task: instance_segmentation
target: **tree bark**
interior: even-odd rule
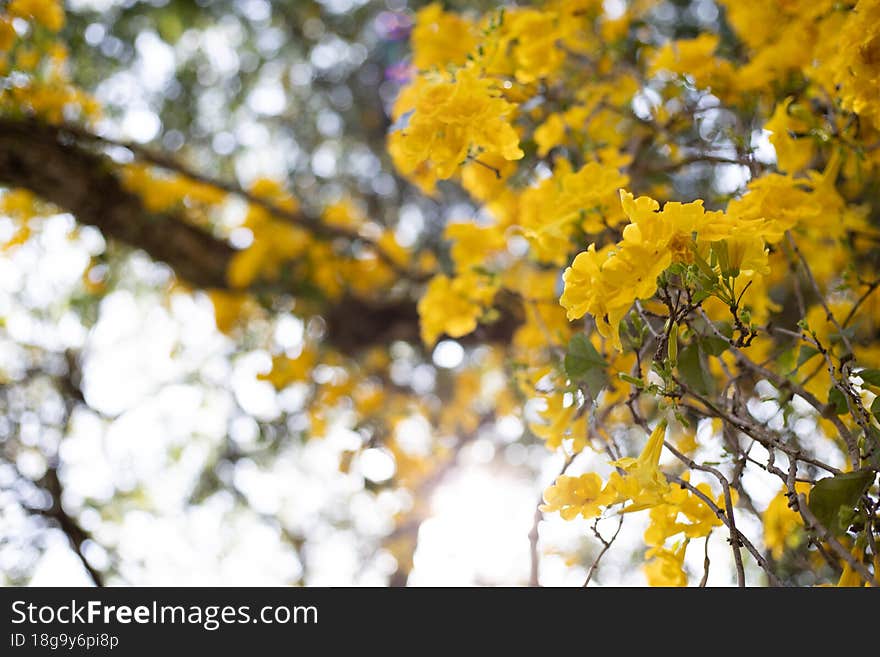
[[[106,237],[145,251],[155,260],[169,264],[182,280],[203,288],[226,288],[226,267],[235,251],[228,243],[171,215],[149,213],[136,195],[123,188],[120,181],[112,172],[112,163],[102,156],[84,148],[65,136],[61,129],[32,121],[17,121],[0,119],[0,183],[29,190],[41,198],[72,214],[79,222],[99,228]]]
[[[180,279],[198,288],[228,289],[226,270],[235,250],[224,240],[171,214],[149,212],[136,194],[127,191],[113,171],[115,163],[62,127],[48,125],[34,120],[16,120],[0,118],[0,184],[24,189],[70,213],[81,223],[99,228],[105,238],[145,251],[152,259],[168,264]],[[341,352],[352,354],[363,348],[402,340],[420,344],[419,324],[415,301],[411,295],[393,299],[363,299],[350,296],[318,310],[326,322],[326,340]],[[501,319],[488,326],[482,326],[466,340],[507,342],[521,319],[521,312],[504,313]],[[279,289],[279,293],[291,294],[295,291]]]

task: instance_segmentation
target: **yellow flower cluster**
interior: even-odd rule
[[[860,0],[846,20],[840,34],[833,42],[840,46],[834,61],[835,80],[840,86],[840,95],[844,108],[850,110],[873,123],[876,128],[880,129],[880,0]]]
[[[537,146],[538,157],[545,157],[554,147],[574,144],[588,152],[595,151],[604,163],[622,166],[629,163],[629,159],[618,150],[632,133],[621,107],[626,108],[640,86],[633,75],[622,74],[612,82],[601,80],[589,80],[575,95],[576,103],[564,111],[551,113],[535,129],[532,136]]]
[[[802,530],[803,526],[803,521],[799,513],[789,506],[788,490],[784,487],[772,500],[763,514],[764,540],[765,544],[773,558],[777,560],[781,558],[786,550],[795,547],[800,544],[804,537]],[[797,482],[796,489],[799,494],[808,494],[810,487],[807,483]]]
[[[633,413],[652,422],[675,409],[688,421],[701,414],[697,406],[680,406],[679,395],[715,395],[721,382],[742,381],[748,359],[800,384],[818,400],[828,399],[833,376],[797,337],[768,328],[789,322],[796,297],[802,329],[826,346],[832,362],[840,357],[840,323],[844,323],[855,363],[876,362],[880,296],[872,294],[878,271],[863,255],[880,237],[875,226],[876,175],[880,170],[880,0],[724,0],[719,22],[725,29],[645,47],[640,18],[652,23],[650,0],[627,2],[623,15],[608,16],[608,2],[549,2],[479,14],[447,14],[436,2],[418,13],[412,40],[415,77],[398,96],[389,148],[399,171],[431,194],[438,179],[455,179],[480,208],[478,224],[453,223],[447,229],[452,266],[430,282],[419,304],[423,340],[430,345],[444,334],[459,338],[511,302],[519,323],[508,352],[516,391],[541,407],[525,424],[548,448],[576,454],[609,441],[632,424]],[[605,480],[598,474],[562,475],[545,492],[543,509],[569,519],[650,510],[645,571],[651,585],[687,585],[684,560],[690,542],[708,538],[722,522],[726,502],[708,483],[671,485],[659,467],[665,424],[661,422],[638,457],[619,459]],[[800,521],[780,494],[762,515],[767,549],[778,559],[801,538]],[[692,305],[684,321],[667,322],[667,342],[658,324],[670,314],[657,282]],[[691,185],[712,179],[712,205],[669,201]],[[857,427],[847,414],[829,420],[817,407],[816,426],[842,451],[839,423]],[[776,154],[775,166],[762,151],[757,122],[731,123],[732,116],[761,120]],[[678,450],[697,459],[704,433],[686,431]],[[740,163],[742,182],[728,193],[724,168]],[[589,314],[596,323],[585,344],[573,322]],[[709,329],[736,337],[736,354]],[[859,583],[858,574],[845,569],[841,583]],[[618,328],[628,316],[626,350]],[[568,262],[560,297],[558,270]],[[574,245],[590,245],[571,260]],[[874,399],[872,389],[862,399],[866,409]],[[644,312],[628,315],[638,299]],[[643,355],[656,344],[652,363]],[[480,130],[494,120],[490,136]]]
[[[64,27],[65,15],[61,2],[57,0],[12,0],[5,8],[5,13],[0,13],[0,77],[14,71],[23,75],[12,85],[4,85],[0,93],[0,113],[12,116],[35,116],[53,123],[74,119],[88,121],[100,116],[100,106],[94,98],[72,83],[67,68],[68,52],[56,34]],[[13,19],[25,20],[31,24],[29,34],[22,40],[12,23]],[[43,28],[43,33],[33,34],[34,28]]]
[[[687,584],[687,576],[683,568],[683,560],[688,543],[691,539],[707,537],[714,528],[722,524],[715,511],[698,496],[686,488],[671,485],[659,467],[667,424],[662,420],[653,431],[638,458],[623,458],[611,463],[616,467],[605,484],[597,473],[587,473],[576,477],[562,475],[544,493],[545,504],[540,508],[545,512],[558,512],[566,520],[582,517],[587,519],[599,516],[609,507],[621,505],[620,513],[630,513],[650,509],[650,523],[644,537],[647,546],[645,572],[651,586],[683,586]],[[719,508],[724,508],[723,496],[713,497],[709,484],[701,483],[695,487]],[[681,535],[684,539],[675,543],[671,549],[666,547],[668,539]]]
[[[52,32],[58,32],[64,27],[65,17],[62,3],[58,0],[11,0],[7,7],[7,11],[10,16],[34,21]]]
[[[442,334],[452,337],[461,337],[475,330],[479,319],[486,311],[499,287],[484,275],[474,272],[464,274],[451,278],[441,274],[432,278],[417,306],[419,312],[422,341],[431,347]]]
[[[310,245],[309,235],[302,229],[273,216],[267,209],[255,204],[250,204],[244,225],[253,234],[253,241],[248,247],[236,253],[230,263],[227,273],[227,278],[231,287],[239,289],[246,288],[258,278],[275,282],[281,275],[284,265],[303,253]],[[267,179],[259,179],[252,185],[251,192],[254,196],[261,198],[283,210],[293,212],[297,207],[297,201],[282,189],[281,185],[275,181]]]
[[[706,535],[720,522],[711,509],[688,490],[671,485],[659,467],[667,426],[665,419],[655,427],[638,458],[625,457],[611,463],[615,468],[605,483],[597,473],[589,473],[578,476],[561,475],[544,493],[545,504],[541,507],[544,512],[559,512],[564,519],[597,517],[608,507],[622,504],[621,513],[630,513],[650,509],[652,523],[646,534],[648,545],[659,546],[670,536],[683,532],[689,539]],[[711,497],[711,491],[705,483],[697,488]],[[687,522],[680,522],[678,512],[683,513]]]
[[[698,87],[708,89],[719,95],[726,96],[734,82],[735,73],[732,63],[714,56],[719,43],[718,35],[704,33],[692,39],[684,39],[667,43],[656,52],[651,60],[649,72],[656,75],[661,72],[671,72],[691,78]]]
[[[735,277],[742,273],[767,273],[767,258],[764,239],[767,224],[762,219],[748,220],[735,219],[719,211],[705,211],[701,200],[685,204],[674,202],[666,203],[661,212],[659,203],[648,197],[633,198],[633,194],[620,190],[622,209],[631,222],[624,228],[621,242],[596,250],[595,243],[578,255],[564,273],[565,288],[560,300],[571,321],[590,313],[595,319],[598,330],[604,336],[610,338],[617,349],[621,349],[618,324],[636,300],[650,298],[657,289],[656,278],[674,262],[694,263],[695,256],[705,258],[711,245],[725,255],[725,270]]]
[[[500,155],[504,160],[517,160],[523,156],[517,133],[508,121],[516,107],[502,97],[493,79],[482,76],[476,66],[466,65],[451,75],[439,74],[419,78],[413,87],[411,94],[402,94],[395,107],[395,114],[401,117],[410,112],[405,126],[392,133],[389,138],[389,149],[396,166],[404,175],[411,175],[423,166],[434,179],[448,179],[469,157],[477,158],[482,154]]]
[[[14,220],[15,230],[11,236],[0,245],[0,252],[6,251],[22,244],[28,240],[31,234],[31,220],[38,215],[38,200],[30,191],[23,189],[14,189],[5,191],[0,196],[0,213]]]
[[[410,266],[417,271],[430,270],[433,264],[430,258],[421,258],[411,265],[409,251],[398,243],[393,232],[370,226],[372,247],[360,249],[356,254],[347,254],[329,240],[317,238],[299,221],[297,201],[276,181],[261,178],[252,184],[251,195],[265,201],[267,205],[251,202],[243,224],[252,234],[252,242],[233,256],[227,271],[227,280],[232,288],[246,289],[256,282],[274,283],[283,279],[306,284],[327,298],[337,300],[349,291],[364,298],[386,289],[395,282],[395,271],[388,260],[400,269]],[[367,233],[366,219],[359,208],[348,199],[327,205],[321,218],[324,224],[355,236]],[[380,258],[377,252],[380,248],[385,259]]]
[[[650,73],[670,72],[691,78],[698,87],[711,90],[730,103],[749,94],[766,95],[776,82],[783,82],[793,74],[805,74],[824,88],[824,93],[839,96],[843,109],[854,112],[880,129],[880,58],[877,54],[880,44],[880,4],[877,0],[860,0],[856,3],[830,0],[787,0],[783,2],[765,2],[761,0],[720,0],[726,10],[726,17],[749,52],[749,58],[741,67],[717,55],[719,36],[712,34],[702,34],[694,38],[667,43],[657,51],[651,61]]]
[[[544,493],[545,504],[540,509],[546,512],[559,511],[565,519],[572,519],[578,516],[589,518],[600,515],[603,508],[630,502],[621,512],[633,512],[661,504],[672,489],[665,476],[658,468],[667,425],[663,420],[655,428],[638,458],[624,458],[612,463],[621,471],[615,470],[604,485],[598,474],[590,473],[575,477],[562,475]]]
[[[808,135],[812,116],[801,105],[794,103],[794,97],[789,97],[783,102],[778,104],[773,114],[764,127],[771,133],[770,140],[776,152],[778,170],[785,172],[793,173],[808,168],[816,153],[815,141],[807,138],[797,138],[793,135]]]
[[[563,265],[571,246],[572,238],[578,228],[586,234],[599,233],[605,225],[614,225],[623,219],[618,200],[618,189],[628,184],[628,177],[615,166],[589,162],[574,173],[568,160],[560,159],[556,165],[554,175],[523,191],[519,199],[518,210],[518,223],[529,240],[537,260]]]
[[[181,175],[166,174],[149,165],[134,162],[123,167],[121,171],[122,183],[128,190],[137,193],[148,212],[159,213],[182,209],[185,216],[194,223],[203,225],[208,221],[197,212],[220,204],[226,199],[226,193],[215,186],[196,181]]]
[[[440,3],[434,2],[420,9],[416,14],[415,26],[411,36],[413,55],[413,64],[419,69],[424,70],[437,67],[444,69],[450,65],[460,66],[466,62],[468,56],[477,44],[478,29],[474,23],[457,14],[444,11]]]
[[[544,400],[546,407],[540,414],[542,422],[529,422],[529,429],[538,437],[544,440],[547,448],[553,450],[562,446],[564,440],[572,439],[571,449],[576,453],[582,450],[586,443],[586,435],[587,417],[569,395],[555,394],[551,393],[540,397]],[[583,479],[570,477],[556,481],[561,490],[553,493],[555,499],[584,500],[583,504],[588,504],[587,500],[598,499],[598,491],[594,490],[596,483],[589,477]],[[572,508],[560,509],[564,518],[573,512],[575,516],[580,512]],[[587,490],[590,494],[575,493],[575,490]],[[601,480],[598,485],[601,489]]]

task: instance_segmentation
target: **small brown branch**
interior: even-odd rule
[[[713,475],[720,483],[724,493],[726,512],[726,524],[730,533],[729,542],[733,553],[737,576],[738,587],[745,587],[745,578],[744,567],[740,550],[742,543],[740,539],[741,534],[735,525],[734,507],[730,490],[730,482],[719,470],[711,466],[697,463],[679,451],[666,440],[663,445],[678,459],[693,469],[702,471]]]
[[[880,278],[879,278],[867,284],[868,288],[859,298],[854,304],[842,322],[842,327],[845,328],[855,316],[859,308],[871,295],[880,285]]]
[[[606,540],[598,530],[598,519],[593,523],[592,528],[593,533],[602,544],[603,548],[594,560],[591,566],[585,581],[582,587],[587,587],[598,569],[600,561],[609,550],[615,541],[621,530],[624,519],[624,515],[619,513],[619,519],[617,528],[611,538]]]
[[[539,525],[543,518],[543,512],[539,509],[543,502],[543,497],[537,506],[533,518],[533,525],[528,535],[530,546],[530,564],[529,587],[540,587],[539,575],[540,557],[538,549],[539,533]]]
[[[730,532],[730,536],[729,540],[733,554],[736,568],[738,586],[744,588],[746,584],[743,561],[740,550],[741,542],[739,538],[741,534],[736,527],[734,515],[734,507],[729,484],[726,480],[722,482],[724,491],[725,503],[729,520],[728,525]]]
[[[533,524],[528,535],[530,546],[530,566],[529,587],[540,587],[539,579],[540,557],[538,549],[539,533],[539,525],[543,518],[543,513],[540,508],[544,502],[543,495],[539,497],[533,518]],[[576,456],[573,454],[567,456],[561,469],[557,477],[564,475]]]
[[[773,571],[767,559],[763,556],[740,530],[736,529],[737,536],[742,545],[753,557],[761,568],[765,571],[772,586],[776,586],[781,587],[785,585]],[[669,480],[687,489],[693,494],[703,501],[729,529],[730,524],[724,510],[718,507],[713,500],[704,493],[687,481],[678,477],[672,476]]]
[[[844,561],[867,583],[874,587],[880,587],[880,583],[862,563],[851,554],[815,516],[808,507],[805,495],[796,493],[795,497],[797,508],[804,521],[808,532],[812,532],[821,540],[825,541],[840,559]]]
[[[841,325],[837,320],[830,308],[813,274],[809,264],[797,245],[794,241],[790,231],[786,231],[786,236],[788,244],[799,259],[805,274],[826,313],[827,319],[832,322],[839,334],[841,339],[847,350],[848,354],[852,354],[853,350],[852,346]]]
[[[857,463],[859,459],[859,453],[858,442],[849,429],[836,415],[828,413],[826,406],[807,390],[785,377],[754,362],[728,338],[720,332],[702,308],[696,310],[706,322],[716,336],[728,342],[737,364],[764,378],[780,390],[789,390],[802,398],[808,403],[823,417],[829,420],[835,427],[847,446],[850,457]],[[788,451],[783,443],[778,446],[784,451]],[[704,404],[707,400],[701,399]]]
[[[426,280],[425,274],[412,271],[399,263],[382,247],[375,241],[355,230],[329,224],[300,210],[294,211],[284,208],[272,201],[251,192],[235,182],[219,180],[201,173],[181,162],[131,141],[116,140],[96,134],[79,126],[71,124],[63,124],[57,128],[60,134],[68,134],[79,140],[99,143],[103,145],[127,149],[138,158],[150,164],[176,173],[195,182],[235,195],[267,212],[277,218],[302,227],[317,237],[328,239],[343,238],[352,242],[359,241],[369,245],[379,259],[401,276],[419,281]]]
[[[708,550],[709,540],[711,536],[711,532],[705,537],[704,548],[704,572],[699,585],[700,588],[705,588],[708,580],[710,568],[710,562]]]
[[[83,551],[83,545],[88,540],[93,540],[91,536],[63,507],[63,489],[56,467],[50,467],[39,483],[49,494],[52,502],[49,509],[39,510],[40,515],[55,521],[67,538],[71,548],[96,586],[101,587],[105,586],[103,574],[90,564]]]

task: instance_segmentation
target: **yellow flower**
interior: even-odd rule
[[[417,11],[415,25],[411,37],[414,65],[421,70],[435,67],[444,68],[449,65],[463,65],[468,55],[476,46],[475,26],[457,14],[443,11],[442,5],[438,2],[434,2]]]
[[[560,302],[566,309],[569,320],[578,319],[588,312],[594,317],[599,333],[611,339],[616,349],[622,350],[618,329],[619,324],[636,299],[648,299],[655,294],[657,277],[674,262],[694,262],[694,250],[706,250],[709,243],[723,241],[718,247],[725,249],[726,263],[734,259],[736,273],[763,274],[769,272],[763,234],[763,230],[771,230],[763,218],[735,218],[718,211],[705,211],[701,199],[690,203],[667,202],[661,210],[658,202],[648,197],[635,198],[628,192],[620,190],[621,205],[630,222],[623,230],[622,240],[612,247],[608,246],[597,252],[594,245],[578,255],[563,275],[565,286]]]
[[[649,70],[653,75],[662,70],[691,77],[699,88],[711,88],[717,94],[724,94],[732,83],[734,72],[732,64],[728,61],[717,58],[714,54],[718,46],[719,39],[717,35],[705,33],[695,38],[673,41],[660,48],[651,60]]]
[[[474,266],[486,265],[493,252],[497,252],[505,247],[506,241],[503,233],[498,226],[479,226],[473,223],[458,222],[448,224],[444,232],[444,237],[453,242],[451,250],[451,256],[457,270],[462,272]]]
[[[545,441],[547,448],[552,450],[560,447],[564,439],[573,438],[574,442],[573,448],[575,452],[579,451],[584,447],[586,440],[586,414],[582,414],[577,418],[578,407],[576,403],[571,403],[566,407],[564,394],[554,393],[544,397],[547,406],[540,414],[544,422],[529,422],[529,428],[534,434]]]
[[[538,148],[537,153],[539,157],[543,157],[547,155],[550,150],[563,142],[565,138],[566,128],[565,122],[560,114],[551,114],[534,132],[533,136]]]
[[[485,202],[490,202],[505,194],[510,193],[507,187],[507,181],[516,169],[516,161],[509,161],[496,153],[483,153],[478,157],[479,161],[470,161],[461,168],[461,180],[463,188],[467,191],[477,200]]]
[[[645,532],[644,539],[648,546],[662,546],[669,537],[682,533],[689,539],[705,537],[716,527],[723,523],[710,507],[701,499],[686,488],[672,487],[664,497],[664,503],[651,509],[650,514],[651,523]],[[697,484],[697,489],[711,499],[713,499],[711,488],[707,483]],[[726,508],[722,494],[713,500],[720,509]],[[688,480],[687,472],[682,478]]]
[[[540,508],[542,512],[559,512],[562,518],[569,520],[574,519],[579,515],[585,518],[591,518],[597,516],[601,513],[601,507],[607,504],[606,497],[602,490],[602,479],[596,473],[589,473],[576,477],[564,475],[557,478],[556,482],[544,492],[544,503]]]
[[[538,259],[542,261],[562,265],[570,249],[571,239],[578,227],[588,233],[599,233],[610,223],[616,223],[614,208],[619,207],[618,189],[629,180],[615,165],[608,165],[593,161],[574,172],[568,160],[562,159],[557,162],[553,176],[524,191],[520,196],[519,222]]]
[[[774,559],[780,559],[785,551],[800,544],[803,539],[803,534],[801,530],[803,523],[801,517],[798,512],[789,507],[789,499],[786,494],[788,489],[783,488],[771,501],[763,515],[764,537],[764,543],[769,548]],[[810,488],[809,484],[803,483],[796,483],[796,489],[798,493],[808,494]]]
[[[685,554],[688,543],[686,542],[673,551],[662,547],[655,547],[648,550],[645,555],[649,560],[643,568],[648,580],[649,586],[664,587],[682,587],[687,586],[688,578],[683,566]]]
[[[271,369],[268,373],[259,374],[258,379],[270,382],[277,390],[281,390],[292,383],[306,381],[316,363],[316,354],[311,349],[305,349],[295,358],[291,358],[284,355],[273,357]]]
[[[0,52],[8,52],[17,38],[17,34],[14,28],[13,28],[11,20],[4,16],[0,16]]]
[[[513,52],[513,57],[515,68],[515,76],[520,83],[528,83],[547,76],[559,68],[565,58],[564,52],[556,46],[556,41],[563,36],[563,26],[557,13],[535,9],[524,9],[512,13],[508,20],[509,38],[517,40]]]
[[[759,235],[749,233],[745,231],[739,231],[730,237],[719,242],[713,243],[713,250],[724,254],[722,260],[725,264],[722,268],[722,274],[730,275],[736,277],[741,273],[750,274],[754,273],[765,274],[770,273],[764,239]]]
[[[9,15],[35,21],[54,33],[63,29],[65,17],[63,8],[58,0],[11,0],[7,8]]]
[[[880,128],[880,4],[875,0],[860,0],[848,17],[836,41],[839,45],[839,59],[832,62],[835,80],[840,86],[840,95],[844,107],[873,122],[875,127]]]
[[[853,569],[849,562],[844,559],[842,572],[836,587],[868,587],[869,583],[865,582],[857,571]],[[863,557],[862,551],[855,547],[851,552],[851,556],[857,561],[861,560]]]
[[[797,172],[807,167],[813,158],[815,150],[815,142],[808,134],[809,126],[799,115],[804,114],[797,105],[793,105],[793,98],[789,97],[783,102],[778,104],[770,120],[765,124],[765,129],[771,132],[770,140],[776,151],[778,168],[782,171]]]
[[[253,305],[252,301],[247,295],[218,289],[212,289],[207,292],[214,308],[216,325],[221,332],[230,334],[236,325],[242,320]]]
[[[254,239],[248,247],[235,253],[230,262],[227,272],[227,279],[231,287],[241,290],[261,278],[268,281],[278,280],[284,268],[308,250],[310,256],[318,260],[317,255],[320,248],[312,243],[307,232],[300,228],[275,217],[266,209],[259,205],[251,204],[244,224],[252,233]],[[277,180],[259,179],[251,185],[251,193],[284,211],[293,212],[298,206],[296,199],[286,192]],[[329,254],[325,253],[322,261],[326,262]],[[316,280],[320,272],[315,272]]]
[[[613,504],[631,500],[632,504],[624,508],[622,512],[633,512],[661,504],[672,489],[665,476],[659,469],[659,460],[662,452],[667,424],[665,418],[655,428],[638,458],[626,457],[612,463],[626,472],[622,475],[616,471],[611,474],[606,488],[610,494],[612,490],[615,496]]]
[[[456,70],[454,77],[443,76],[421,83],[408,124],[390,135],[391,154],[399,170],[406,175],[414,173],[422,165],[428,163],[438,179],[450,178],[469,156],[477,157],[484,152],[499,155],[506,160],[517,160],[523,157],[518,135],[508,120],[516,107],[503,99],[497,90],[495,81],[482,77],[472,64]]]
[[[477,326],[478,320],[494,297],[496,286],[488,283],[483,276],[475,274],[465,274],[452,279],[442,274],[432,278],[417,307],[420,320],[422,341],[430,347],[444,333],[452,337],[460,337],[473,331]]]
[[[564,290],[559,302],[566,310],[567,319],[573,320],[581,317],[588,312],[594,316],[599,334],[611,338],[616,348],[622,349],[619,338],[618,325],[630,308],[635,298],[614,289],[604,274],[602,267],[614,252],[614,245],[609,245],[596,252],[595,244],[591,244],[586,251],[577,255],[572,264],[563,274]]]

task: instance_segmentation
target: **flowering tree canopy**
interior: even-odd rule
[[[296,3],[122,3],[106,15],[54,0],[0,2],[0,250],[10,263],[46,240],[52,216],[72,216],[66,239],[94,242],[59,299],[29,305],[28,316],[93,330],[114,293],[146,286],[156,306],[184,297],[209,305],[231,360],[256,351],[265,356],[252,381],[270,389],[275,411],[256,412],[233,390],[234,412],[191,463],[187,504],[199,505],[223,491],[269,524],[302,561],[318,531],[314,521],[288,520],[275,504],[262,509],[223,468],[246,460],[268,471],[336,434],[348,441],[311,472],[319,480],[388,463],[388,474],[354,478],[376,505],[395,498],[387,526],[359,539],[392,560],[383,582],[406,583],[435,489],[476,442],[529,448],[528,478],[544,492],[534,509],[528,583],[538,585],[546,552],[540,529],[556,517],[572,522],[589,548],[565,556],[586,582],[618,583],[601,570],[615,550],[635,555],[646,584],[665,586],[705,585],[710,573],[710,540],[720,546],[723,581],[744,585],[880,585],[880,292],[880,0],[651,0],[446,3]],[[26,338],[12,320],[23,301],[0,304],[0,337],[20,351],[17,365],[0,363],[4,412],[0,448],[11,473],[0,484],[22,512],[61,528],[96,582],[127,576],[126,559],[106,526],[121,509],[157,508],[120,485],[101,499],[64,498],[75,465],[64,460],[73,421],[85,413],[107,428],[117,420],[87,388],[91,342]],[[142,281],[132,264],[144,251],[166,276]],[[168,68],[138,102],[114,90],[154,77]],[[233,416],[248,416],[261,438],[242,446]],[[57,418],[38,411],[47,395],[58,400]],[[297,339],[279,339],[279,326],[300,326]],[[99,545],[110,557],[92,560],[82,545]],[[199,421],[177,448],[183,453],[201,431]],[[201,389],[230,389],[220,376]],[[618,539],[626,525],[639,527],[631,540]],[[278,496],[299,494],[280,479]],[[10,565],[8,579],[27,577]]]

